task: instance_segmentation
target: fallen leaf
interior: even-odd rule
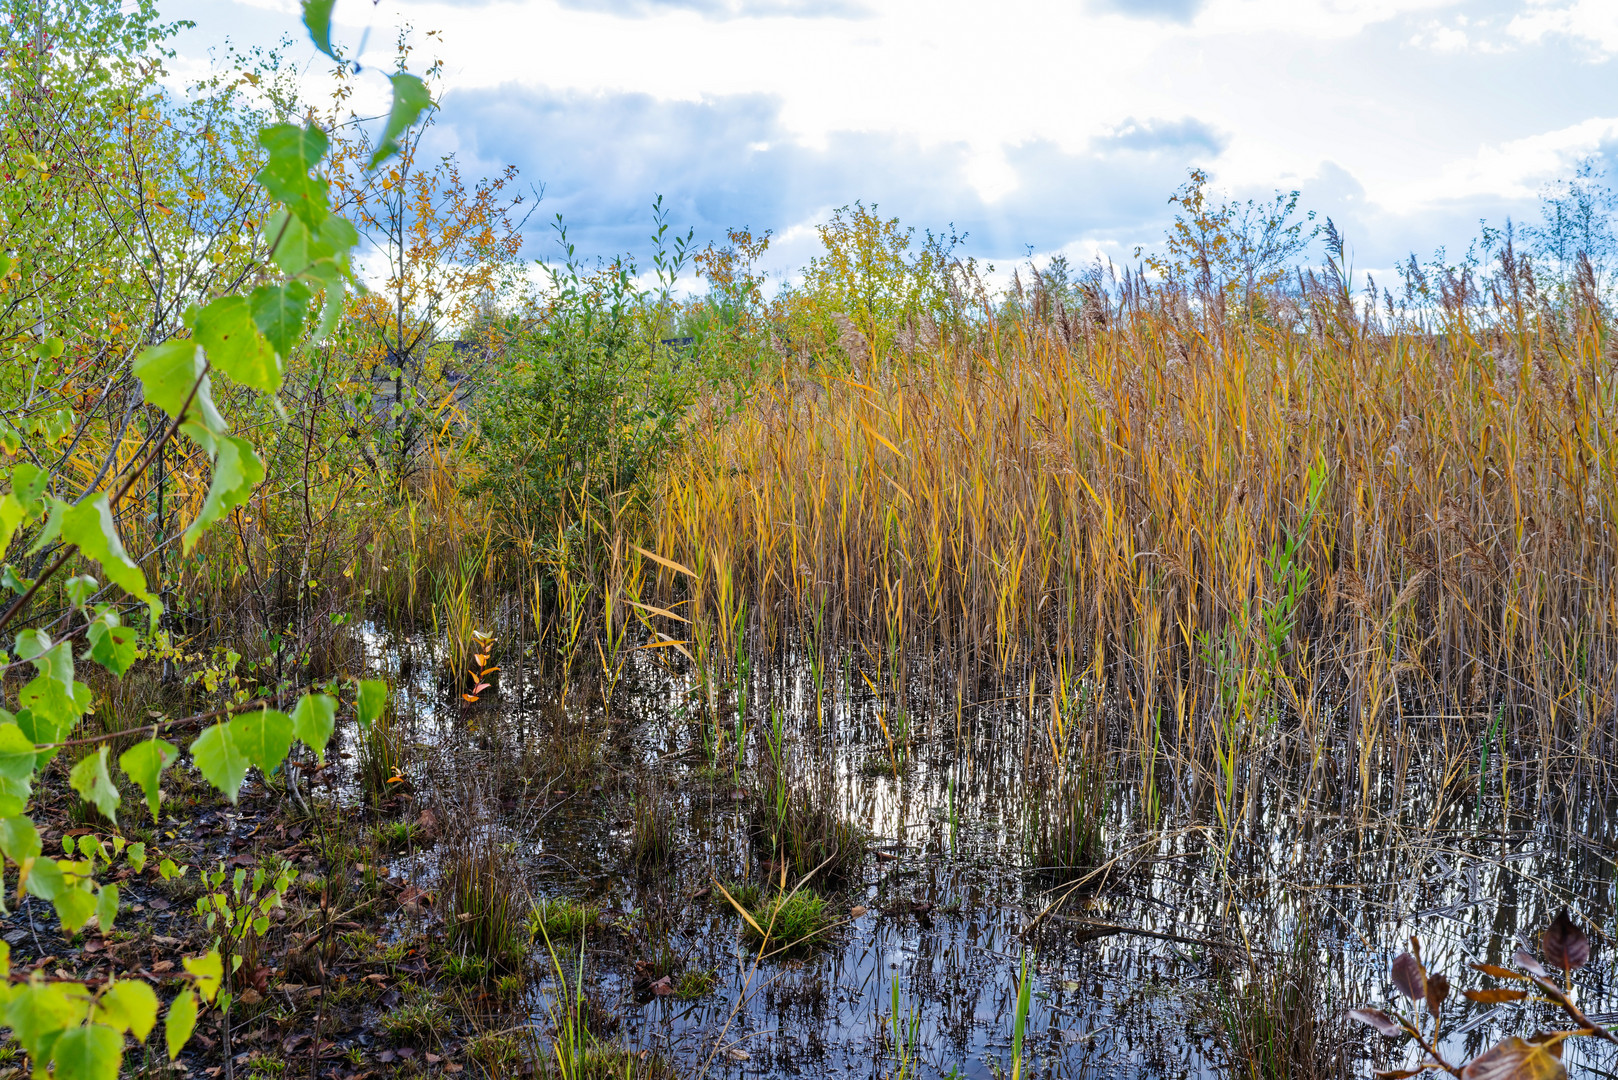
[[[863,905],[856,905],[850,909],[850,918],[857,919],[867,914],[869,909]]]
[[[751,1055],[746,1051],[734,1047],[727,1050],[727,1056],[734,1061],[741,1062],[750,1060]]]

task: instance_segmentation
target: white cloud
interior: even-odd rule
[[[1529,0],[1528,9],[1514,18],[1510,26],[1511,34],[1528,43],[1538,43],[1549,37],[1560,35],[1576,40],[1595,50],[1602,60],[1618,54],[1618,3],[1608,0]]]
[[[753,227],[791,228],[830,205],[881,193],[887,209],[925,226],[956,218],[977,220],[973,239],[1051,250],[1152,239],[1161,225],[1164,198],[1193,163],[1244,195],[1300,187],[1311,206],[1310,181],[1340,199],[1322,164],[1351,179],[1365,243],[1425,244],[1421,208],[1446,222],[1529,209],[1539,185],[1614,134],[1597,109],[1600,68],[1584,61],[1618,49],[1618,0],[996,0],[386,0],[378,6],[351,0],[337,6],[336,38],[352,45],[370,28],[365,61],[386,65],[396,23],[443,32],[415,53],[444,59],[443,141],[490,166],[509,156],[557,195],[577,178],[577,213],[590,197],[643,200],[690,182],[688,203],[708,221],[745,210]],[[215,23],[226,9],[279,33],[299,30],[293,0],[169,0],[175,14]],[[603,211],[600,219],[619,235],[626,210]],[[1411,236],[1368,236],[1395,223]],[[891,175],[894,169],[928,170],[922,177]],[[476,116],[453,111],[476,101]]]

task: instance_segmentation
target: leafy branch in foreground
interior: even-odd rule
[[[264,243],[281,279],[190,307],[184,321],[189,334],[146,349],[130,365],[146,400],[169,417],[127,467],[117,468],[116,446],[99,476],[113,481],[70,502],[55,496],[52,472],[24,459],[10,469],[10,489],[0,496],[0,559],[24,530],[34,535],[26,555],[55,556],[34,581],[7,562],[0,573],[19,595],[0,615],[0,628],[25,620],[43,585],[78,555],[100,566],[105,582],[83,573],[63,584],[89,648],[76,658],[73,631],[58,639],[36,626],[18,631],[0,665],[31,664],[35,674],[0,710],[0,853],[16,870],[17,900],[31,896],[50,903],[69,936],[94,921],[104,934],[112,929],[120,905],[117,885],[96,880],[119,857],[138,873],[145,867],[145,847],[114,837],[110,847],[88,836],[64,842],[62,859],[46,854],[41,834],[27,813],[35,785],[65,744],[80,743],[94,747],[67,772],[70,787],[114,824],[121,802],[108,740],[72,737],[95,703],[91,689],[77,678],[76,663],[88,659],[121,678],[136,660],[136,629],[123,625],[117,603],[96,601],[105,584],[146,605],[154,628],[163,608],[158,593],[123,545],[113,510],[165,444],[184,436],[210,459],[213,475],[203,503],[181,539],[188,552],[207,528],[250,497],[265,471],[252,443],[234,435],[215,402],[211,382],[217,374],[253,393],[277,395],[286,361],[312,327],[317,338],[331,332],[354,278],[350,257],[360,238],[351,223],[331,211],[329,181],[319,172],[329,144],[319,127],[276,124],[258,133],[265,160],[256,181],[279,206],[264,225]],[[31,1058],[33,1075],[66,1080],[117,1080],[127,1034],[144,1043],[156,1026],[161,1003],[151,985],[135,979],[88,981],[48,978],[38,969],[13,979],[8,945],[0,941],[0,1001],[4,1024]],[[321,757],[334,729],[338,701],[327,694],[304,694],[289,715],[262,702],[152,726],[150,736],[117,756],[116,765],[143,793],[154,822],[162,806],[161,777],[182,752],[158,733],[213,720],[187,747],[193,766],[233,803],[251,767],[273,776],[298,742]],[[261,869],[249,885],[241,870],[228,882],[222,869],[210,876],[199,909],[216,938],[203,956],[183,958],[184,984],[165,1009],[164,1034],[170,1060],[180,1055],[205,1007],[216,1007],[228,1017],[230,993],[220,987],[240,962],[242,941],[264,930],[290,879],[285,871],[267,883]],[[402,71],[391,76],[393,103],[372,169],[396,151],[397,139],[431,103],[420,80]],[[305,23],[321,51],[330,53],[331,0],[304,0]],[[386,686],[362,680],[357,693],[357,720],[367,728],[385,707]]]
[[[1568,1029],[1537,1032],[1527,1039],[1512,1035],[1465,1064],[1449,1063],[1438,1050],[1450,984],[1445,975],[1429,973],[1422,963],[1418,938],[1411,937],[1411,949],[1394,958],[1392,980],[1400,992],[1417,1006],[1414,1016],[1367,1007],[1350,1010],[1349,1017],[1374,1029],[1387,1038],[1411,1037],[1425,1054],[1418,1066],[1380,1071],[1374,1075],[1385,1080],[1400,1080],[1438,1069],[1465,1080],[1558,1080],[1568,1075],[1562,1062],[1563,1042],[1574,1037],[1594,1037],[1618,1044],[1618,1036],[1591,1020],[1574,1002],[1570,976],[1590,961],[1590,940],[1564,907],[1541,936],[1542,962],[1525,949],[1517,949],[1512,960],[1521,971],[1486,963],[1471,963],[1474,970],[1504,981],[1529,984],[1533,989],[1506,987],[1462,991],[1464,998],[1487,1006],[1525,1001],[1559,1007],[1575,1026]],[[1426,1032],[1420,1011],[1424,1005],[1432,1024]],[[1560,986],[1552,976],[1552,968],[1561,972]]]

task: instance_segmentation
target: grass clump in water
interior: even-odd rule
[[[712,993],[717,985],[717,970],[711,969],[688,969],[680,973],[673,983],[675,999],[683,1001],[693,1001]]]
[[[524,898],[519,895],[515,877],[507,860],[497,845],[489,840],[476,850],[456,856],[446,868],[443,892],[446,899],[446,923],[450,947],[464,955],[475,956],[494,969],[511,971],[524,965],[532,936],[526,917]]]
[[[756,945],[767,942],[770,951],[781,949],[796,951],[813,947],[836,922],[830,906],[823,896],[806,887],[783,894],[777,891],[772,897],[755,885],[742,885],[726,889],[734,905],[721,892],[716,902],[735,911],[738,904],[744,910],[743,929],[750,942]]]
[[[1107,795],[1105,775],[1098,763],[1086,761],[1069,767],[1060,774],[1055,784],[1045,787],[1033,785],[1029,809],[1029,857],[1036,872],[1056,884],[1062,884],[1082,877],[1102,861],[1104,848],[1101,828],[1106,808]]]
[[[1349,1025],[1343,1021],[1343,1008],[1322,975],[1323,967],[1312,928],[1305,922],[1298,926],[1293,944],[1286,952],[1247,956],[1245,970],[1223,972],[1217,980],[1213,1002],[1220,1043],[1230,1061],[1231,1075],[1253,1080],[1346,1080],[1355,1075],[1357,1058]]]
[[[407,984],[402,987],[404,1000],[393,1008],[383,1010],[377,1019],[383,1032],[395,1043],[409,1043],[416,1044],[439,1041],[452,1030],[453,1024],[449,1014],[428,988]]]
[[[544,936],[552,940],[582,936],[597,925],[600,917],[600,909],[594,905],[565,898],[549,898],[541,901],[532,908],[529,917],[530,936]]]
[[[637,867],[645,869],[665,864],[672,856],[675,848],[673,807],[667,800],[654,794],[642,794],[635,802],[632,824],[631,857]]]
[[[750,832],[755,846],[797,881],[813,875],[816,882],[835,890],[856,880],[867,856],[868,840],[862,830],[838,813],[831,788],[824,784],[792,785],[778,772],[769,772],[759,788],[750,817]]]

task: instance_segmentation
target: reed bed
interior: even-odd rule
[[[924,351],[870,352],[863,371],[787,366],[738,413],[699,423],[665,474],[648,529],[657,563],[646,592],[687,621],[669,632],[687,641],[698,667],[725,665],[723,642],[745,638],[761,656],[807,640],[816,656],[847,649],[902,687],[915,657],[944,699],[974,700],[989,686],[1020,688],[1046,717],[1059,758],[1075,685],[1100,695],[1123,748],[1135,752],[1148,793],[1165,754],[1194,765],[1227,823],[1243,813],[1256,750],[1277,747],[1307,778],[1303,794],[1371,805],[1401,791],[1417,742],[1465,759],[1490,729],[1518,764],[1560,762],[1609,784],[1618,653],[1618,592],[1611,582],[1615,536],[1613,337],[1600,311],[1453,306],[1422,318],[1377,318],[1322,290],[1232,316],[1136,285],[1114,300],[997,322]]]

